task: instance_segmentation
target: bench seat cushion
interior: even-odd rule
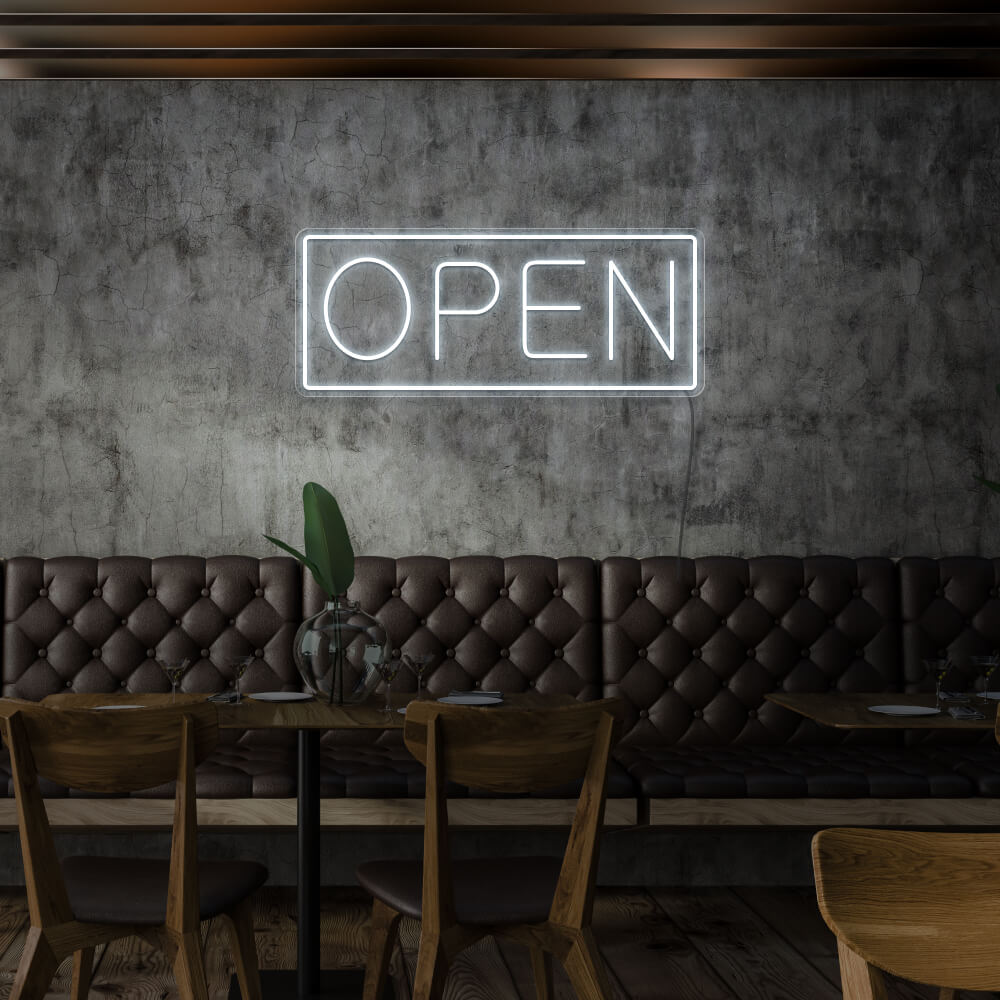
[[[321,798],[423,798],[425,789],[425,769],[403,745],[371,744],[367,745],[322,745],[320,769]],[[633,798],[638,794],[635,783],[621,764],[613,762],[609,771],[608,798]],[[574,798],[579,795],[580,781],[530,796],[538,798]],[[464,786],[449,784],[448,794],[453,797],[477,797],[498,798],[496,794],[470,790]]]
[[[977,795],[988,797],[1000,797],[1000,749],[995,740],[977,745],[954,748],[937,747],[938,759],[947,760],[956,771],[971,782]]]
[[[642,794],[651,798],[697,797],[702,798],[789,798],[812,797],[835,798],[904,798],[959,797],[977,794],[973,779],[955,768],[958,762],[931,750],[874,746],[776,746],[723,746],[705,747],[627,746],[616,749],[615,756],[637,783]],[[995,773],[1000,785],[1000,766]]]

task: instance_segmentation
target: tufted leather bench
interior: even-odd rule
[[[993,823],[988,799],[1000,796],[1000,755],[992,740],[919,739],[890,732],[847,733],[818,726],[765,700],[768,691],[891,691],[921,685],[920,660],[931,655],[961,656],[1000,648],[1000,560],[810,557],[609,558],[598,564],[586,557],[360,557],[350,596],[387,625],[395,653],[430,652],[437,658],[427,684],[432,695],[476,688],[567,693],[582,700],[617,695],[626,703],[626,723],[609,780],[611,803],[641,803],[640,819],[666,825],[858,822]],[[209,557],[14,558],[1,565],[3,576],[3,695],[35,699],[63,690],[112,693],[170,690],[155,655],[190,656],[196,662],[183,683],[190,690],[219,691],[232,684],[229,662],[250,652],[263,662],[245,679],[248,690],[300,689],[291,653],[294,631],[325,598],[291,558]],[[411,804],[416,818],[424,788],[423,770],[406,751],[397,732],[329,732],[321,740],[321,794],[338,813],[354,802],[365,822],[380,823],[380,803]],[[289,804],[296,791],[294,733],[233,731],[197,772],[199,798],[220,802]],[[456,807],[501,822],[513,815],[458,787]],[[569,800],[577,790],[567,786],[536,798]],[[404,669],[395,682],[399,690],[415,689],[415,678]],[[66,798],[67,790],[46,785],[45,795]],[[142,794],[165,800],[166,787]]]
[[[899,733],[848,733],[818,725],[765,700],[768,691],[901,691],[905,676],[900,653],[899,578],[905,581],[904,600],[912,606],[918,578],[950,571],[931,561],[904,560],[899,569],[888,558],[766,557],[747,559],[715,557],[698,559],[606,559],[601,567],[601,585],[605,696],[623,697],[627,706],[625,730],[616,754],[647,800],[661,804],[655,815],[669,817],[669,799],[788,798],[874,799],[970,797],[990,788],[982,761],[975,772],[954,749],[925,742],[907,746]],[[954,609],[921,605],[902,630],[909,657],[926,654],[929,623],[949,622],[952,630],[934,633],[939,647],[950,649],[970,639],[957,624]],[[978,566],[979,598],[987,594],[986,576]],[[1000,605],[983,618],[1000,626]],[[970,565],[962,562],[959,574],[967,585]]]

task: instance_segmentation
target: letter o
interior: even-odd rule
[[[331,278],[326,289],[323,302],[323,313],[327,330],[334,344],[345,354],[359,361],[374,361],[387,356],[397,348],[406,335],[412,316],[412,306],[409,291],[405,281],[399,271],[385,261],[375,257],[362,257],[351,260],[340,267]],[[388,270],[398,282],[403,292],[405,303],[405,316],[401,330],[390,346],[381,352],[367,355],[355,352],[344,345],[336,334],[330,321],[329,312],[330,298],[336,282],[343,273],[354,266],[366,263],[375,264]]]

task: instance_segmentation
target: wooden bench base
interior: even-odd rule
[[[804,829],[846,825],[988,828],[1000,830],[1000,799],[681,799],[652,800],[618,799],[607,800],[606,826],[618,828],[771,827]],[[168,800],[118,799],[52,799],[45,802],[52,828],[62,831],[144,829],[170,829],[173,804]],[[570,826],[575,805],[573,800],[529,799],[508,800],[456,799],[448,803],[452,824],[459,828],[537,828]],[[331,829],[422,827],[424,803],[421,799],[348,799],[324,799],[321,804],[321,827]],[[295,799],[202,799],[197,802],[200,829],[295,829],[297,808]],[[14,799],[0,800],[0,829],[10,831],[18,829]]]

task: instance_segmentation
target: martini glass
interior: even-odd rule
[[[415,696],[415,700],[420,700],[424,697],[423,686],[423,676],[434,657],[432,653],[424,653],[420,654],[403,654],[402,661],[414,674],[417,680],[417,691]]]
[[[177,688],[182,678],[192,663],[189,657],[182,660],[177,660],[157,659],[157,663],[163,670],[167,676],[171,684],[171,694],[172,692],[171,704],[175,703]]]
[[[231,661],[231,667],[234,679],[235,695],[236,693],[235,703],[241,703],[242,699],[240,687],[240,680],[254,660],[255,656],[249,655],[236,658]]]
[[[970,661],[976,671],[983,679],[983,687],[979,696],[984,705],[988,706],[991,700],[990,695],[990,679],[1000,662],[1000,658],[996,653],[987,655],[979,655],[970,657]]]

